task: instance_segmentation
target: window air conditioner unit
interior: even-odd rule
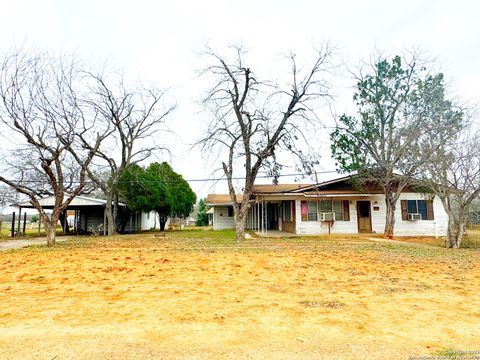
[[[335,221],[335,213],[333,212],[323,212],[321,213],[320,214],[320,221],[323,222]]]
[[[409,213],[408,216],[408,220],[413,221],[418,220],[422,220],[422,215],[418,213]]]

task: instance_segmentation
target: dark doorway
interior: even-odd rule
[[[278,222],[280,212],[279,211],[279,204],[275,203],[267,203],[267,229],[270,230],[278,230],[279,228],[279,220]]]
[[[357,201],[357,214],[358,232],[361,233],[371,233],[372,231],[371,212],[371,206],[370,201]]]

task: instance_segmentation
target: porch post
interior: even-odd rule
[[[25,235],[26,229],[26,216],[27,216],[26,212],[24,212],[23,225],[23,235]]]
[[[17,236],[21,235],[20,234],[21,221],[22,207],[19,207],[19,214],[17,224]]]
[[[262,233],[266,234],[266,221],[267,223],[266,214],[266,202],[264,198],[262,198]]]
[[[104,224],[103,231],[103,235],[106,236],[107,225],[106,210],[106,206],[104,206],[104,215],[103,226]]]
[[[258,215],[258,210],[259,206],[258,203],[258,199],[256,205],[257,211],[257,218],[255,220],[255,225],[257,225],[257,231],[260,231],[260,219]]]
[[[75,210],[75,220],[74,218],[75,230],[76,234],[78,234],[79,220],[79,210]]]
[[[254,208],[254,230],[256,229],[258,232],[258,206],[256,201],[253,208]]]
[[[64,235],[67,231],[68,223],[67,214],[67,210],[65,210],[63,214],[64,221],[63,226],[63,230],[62,228]]]
[[[264,229],[264,218],[263,213],[264,209],[263,202],[263,197],[261,200],[261,210],[260,208],[261,214],[261,219],[260,224],[261,222],[261,226],[260,230],[263,235]]]
[[[264,200],[265,204],[265,221],[264,225],[265,231],[265,235],[267,235],[268,231],[268,226],[269,222],[268,215],[268,201]]]
[[[11,231],[11,237],[14,237],[15,235],[15,212],[12,213]]]

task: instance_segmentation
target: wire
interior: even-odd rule
[[[189,182],[194,182],[225,181],[229,180],[225,177],[220,177],[218,178],[189,179],[175,180],[142,180],[143,183],[147,182],[168,182],[173,183],[178,182],[183,180]],[[256,176],[256,179],[264,179],[280,177],[307,176],[313,175],[314,174],[295,173],[293,174],[269,175],[264,175]],[[15,180],[7,180],[13,183],[20,184],[51,184],[51,182],[46,180],[25,180],[21,181]],[[141,181],[118,181],[117,184],[136,184]],[[316,172],[316,174],[320,174],[337,173],[337,171],[333,170],[325,171]],[[245,180],[247,177],[232,177],[232,180]],[[79,184],[79,181],[65,181],[65,183],[72,184]],[[90,184],[94,185],[97,184],[93,181],[86,181],[85,183],[86,185]]]

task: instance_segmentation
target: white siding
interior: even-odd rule
[[[226,206],[215,206],[214,208],[213,221],[213,229],[215,230],[226,229],[230,229],[235,227],[234,221],[234,217],[228,217],[228,207]]]
[[[296,200],[295,207],[296,205],[296,234],[328,234],[328,224],[317,221],[301,221],[301,200]],[[350,217],[350,221],[336,221],[333,225],[330,230],[331,234],[341,234],[358,233],[357,223],[356,200],[350,200],[349,203]],[[335,198],[335,200],[345,200],[347,199]]]
[[[372,233],[383,233],[384,231],[386,220],[386,212],[385,195],[379,194],[380,195],[371,196],[365,200],[370,200],[371,204],[371,211]],[[401,220],[401,213],[400,200],[398,200],[397,207],[395,213],[396,223],[398,216]],[[374,212],[374,207],[378,207],[380,209]],[[395,226],[394,231],[397,230]]]
[[[141,230],[151,230],[149,229],[159,228],[159,222],[157,214],[155,211],[147,212],[143,212],[142,210],[141,217]]]
[[[402,220],[401,204],[401,200],[420,200],[425,199],[424,195],[417,193],[402,193],[398,201],[395,213],[395,222],[394,235],[403,236],[443,236],[446,234],[448,221],[447,215],[439,198],[435,197],[433,202],[434,216],[434,220],[422,220],[414,221]],[[331,234],[358,234],[357,215],[357,200],[362,201],[369,200],[371,204],[372,232],[382,234],[385,226],[386,213],[385,196],[381,194],[376,195],[353,198],[347,198],[335,197],[334,200],[349,200],[350,221],[338,221],[334,222],[330,230]],[[308,235],[321,234],[328,234],[328,223],[324,223],[317,221],[301,221],[301,200],[295,200],[296,233]],[[213,228],[216,230],[234,228],[234,222],[233,217],[228,217],[228,206],[213,206]],[[249,228],[256,227],[257,220],[253,214],[251,208],[247,224]],[[374,207],[378,207],[378,211],[373,211]]]
[[[403,236],[445,236],[447,231],[448,217],[439,198],[435,197],[433,202],[434,214],[434,220],[422,220],[414,221],[402,220],[401,205],[400,200],[421,200],[425,199],[424,195],[417,193],[402,193],[398,201],[395,213],[395,220],[394,235]],[[371,204],[372,224],[372,232],[381,234],[384,230],[386,217],[386,211],[385,196],[381,194],[367,197],[357,200],[370,200]],[[328,234],[328,224],[315,221],[301,221],[301,200],[296,200],[296,233],[301,234]],[[358,233],[356,203],[357,199],[349,200],[350,208],[350,221],[336,221],[331,228],[331,233]],[[378,211],[373,210],[374,207],[379,207]]]
[[[448,220],[448,216],[444,209],[440,199],[436,196],[433,201],[434,220],[426,220],[412,221],[402,220],[400,200],[422,200],[426,198],[422,194],[414,193],[403,193],[400,197],[395,214],[395,227],[394,234],[399,236],[406,235],[425,235],[433,236],[437,233],[438,236],[445,236],[447,232]],[[383,209],[386,207],[383,203]],[[381,231],[383,231],[382,227]]]

